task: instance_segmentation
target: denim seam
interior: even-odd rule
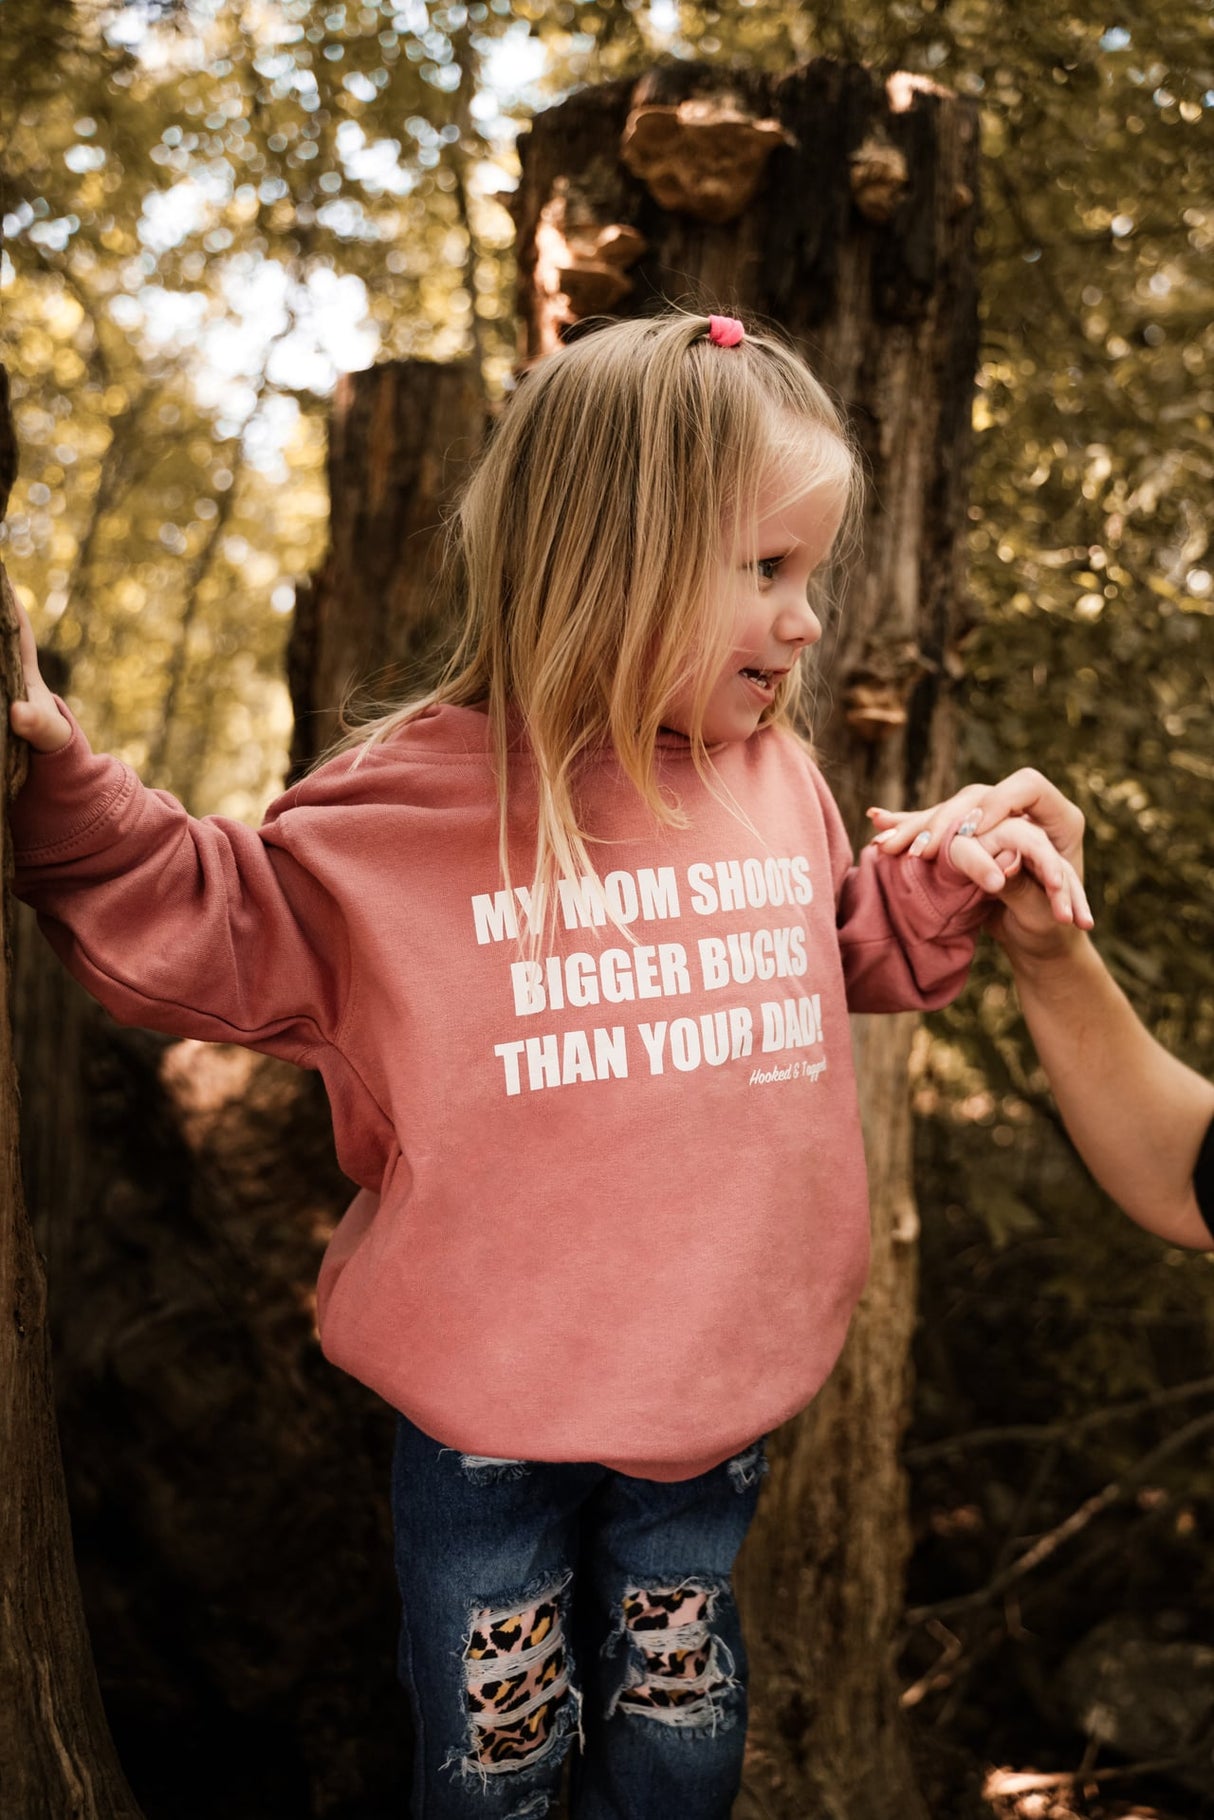
[[[422,1810],[420,1803],[424,1803],[426,1747],[425,1722],[421,1699],[416,1690],[417,1686],[414,1664],[413,1635],[408,1608],[402,1593],[401,1606],[401,1627],[403,1632],[407,1657],[406,1670],[412,1697],[410,1703],[414,1723],[415,1769],[414,1775],[415,1791],[419,1799],[419,1816]]]

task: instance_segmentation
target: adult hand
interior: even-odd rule
[[[1092,929],[1093,919],[1082,884],[1084,818],[1080,810],[1040,773],[1027,767],[994,785],[969,785],[943,803],[921,811],[893,812],[874,807],[867,813],[879,831],[874,841],[883,853],[933,857],[945,846],[952,863],[981,887],[999,895],[1001,907],[990,923],[991,932],[1007,949],[1011,959],[1043,958],[1065,946],[1067,928]],[[997,869],[1004,875],[1002,887],[994,876]]]
[[[947,845],[951,865],[988,893],[999,898],[999,907],[987,927],[1003,942],[1053,940],[1055,931],[1064,928],[1091,929],[1093,921],[1078,871],[1057,849],[1043,829],[1024,817],[1008,817],[975,837],[958,831]]]
[[[1214,1112],[1214,1087],[1165,1051],[1146,1031],[1083,931],[1093,926],[1084,896],[1074,897],[1082,866],[1083,816],[1076,806],[1035,770],[1024,769],[993,786],[971,785],[934,809],[902,814],[870,809],[880,851],[932,855],[946,844],[951,860],[980,884],[992,861],[1007,877],[988,926],[1009,955],[1025,1019],[1070,1135],[1095,1178],[1134,1220],[1169,1243],[1209,1250],[1213,1228],[1195,1193],[1194,1167]],[[1063,900],[1048,874],[1055,863],[1069,883],[1074,922],[1057,914]],[[1049,839],[1055,859],[1035,848],[1036,872],[1021,841],[1026,830]]]
[[[969,837],[977,836],[1010,816],[1025,816],[1044,830],[1061,856],[1082,871],[1083,813],[1044,776],[1032,768],[1022,768],[994,785],[970,784],[942,803],[920,811],[894,812],[875,806],[866,812],[879,832],[875,839],[884,852],[897,853],[909,848],[915,855],[933,856],[946,834],[964,829]]]
[[[34,633],[27,614],[19,602],[15,602],[19,625],[20,651],[27,699],[14,699],[10,705],[10,722],[13,732],[28,742],[39,753],[50,753],[66,745],[72,736],[72,727],[58,707],[52,693],[40,675]]]

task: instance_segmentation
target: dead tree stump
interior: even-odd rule
[[[470,367],[401,360],[341,377],[335,394],[329,429],[330,544],[320,571],[298,590],[288,657],[288,676],[295,716],[291,776],[296,778],[339,732],[338,710],[352,684],[386,700],[421,693],[433,678],[448,626],[443,625],[433,595],[441,561],[443,514],[465,469],[481,448],[486,412],[478,378]]]

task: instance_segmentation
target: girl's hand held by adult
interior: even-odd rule
[[[1020,815],[1007,817],[975,837],[964,824],[930,856],[925,854],[910,857],[934,859],[944,852],[954,868],[999,903],[987,927],[1005,945],[1018,941],[1050,945],[1061,931],[1092,928],[1093,921],[1077,868],[1059,852],[1046,830]],[[881,852],[889,852],[884,844],[878,842]]]
[[[969,784],[945,801],[919,811],[890,811],[879,807],[869,808],[868,816],[878,830],[875,840],[882,850],[893,855],[908,850],[915,856],[934,857],[942,842],[953,839],[959,827],[966,827],[971,835],[982,835],[1010,816],[1024,816],[1044,830],[1061,856],[1082,873],[1082,846],[1085,823],[1081,810],[1039,772],[1026,766],[993,785]]]
[[[10,705],[10,724],[13,731],[39,753],[49,753],[64,747],[72,738],[72,727],[57,705],[53,695],[40,674],[33,628],[23,607],[15,602],[19,625],[20,654],[24,679],[25,699],[14,699]]]
[[[1082,884],[1084,818],[1078,808],[1037,771],[1022,769],[994,786],[970,785],[945,802],[919,812],[868,811],[879,831],[874,842],[884,854],[933,859],[943,850],[956,868],[1001,902],[987,927],[1015,961],[1019,957],[1044,960],[1068,950],[1075,930],[1091,930],[1094,921]]]

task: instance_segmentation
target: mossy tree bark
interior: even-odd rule
[[[816,731],[828,777],[857,840],[865,804],[910,805],[936,799],[952,780],[947,679],[955,673],[972,387],[977,343],[974,242],[977,138],[973,107],[907,76],[881,82],[862,69],[819,60],[780,79],[679,64],[578,94],[540,116],[521,143],[522,177],[515,203],[524,355],[543,353],[583,314],[643,314],[667,300],[725,311],[739,307],[780,323],[846,405],[871,475],[861,558],[852,564],[820,654],[823,714]],[[753,1663],[752,1734],[742,1812],[831,1820],[910,1820],[923,1813],[904,1735],[891,1656],[908,1546],[906,1493],[896,1454],[906,1410],[915,1291],[915,1233],[906,1073],[913,1018],[853,1020],[872,1192],[873,1264],[870,1282],[841,1363],[815,1404],[775,1438],[771,1478],[738,1575]]]
[[[12,856],[6,815],[0,837],[3,887],[0,928],[0,1244],[0,1448],[4,1486],[0,1504],[0,1807],[23,1820],[139,1820],[139,1811],[119,1765],[104,1715],[77,1581],[52,1390],[45,1276],[25,1207],[19,1157],[19,1117],[9,1008]],[[14,605],[7,578],[0,564],[0,770],[7,804],[24,777],[24,748],[9,732],[8,703],[22,690]],[[0,370],[0,516],[6,506],[15,464],[6,375]]]

